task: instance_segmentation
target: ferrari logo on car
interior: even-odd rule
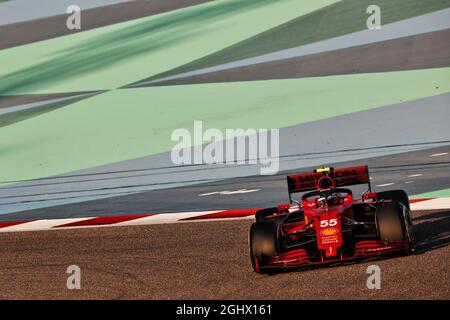
[[[320,231],[320,234],[323,236],[329,236],[336,235],[338,233],[338,229],[336,228],[325,228]]]

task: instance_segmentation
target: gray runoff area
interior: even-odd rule
[[[0,108],[0,116],[6,114],[21,111],[27,110],[40,107],[46,105],[57,102],[61,102],[78,98],[95,94],[96,93],[85,93],[83,94],[75,95],[71,95],[67,97],[51,99],[42,101],[27,103],[12,106],[3,108]]]
[[[288,203],[286,175],[298,173],[298,169],[278,173],[274,176],[256,176],[228,179],[220,181],[178,188],[150,191],[118,197],[64,205],[15,213],[0,215],[0,221],[7,221],[85,217],[158,213],[168,213],[187,211],[202,211],[249,208],[262,208],[273,207],[280,203]],[[448,188],[450,179],[450,165],[449,156],[450,146],[429,149],[347,162],[333,163],[337,168],[358,165],[368,164],[371,180],[372,190],[379,191],[402,189],[411,195],[427,190],[432,190]],[[253,192],[228,195],[219,193],[225,190],[253,190]],[[367,190],[367,186],[350,187],[357,195]],[[440,157],[431,157],[432,155],[446,153],[447,155]],[[301,169],[311,173],[313,167]],[[292,197],[299,199],[298,194]]]
[[[12,0],[4,2],[0,2],[0,25],[4,25],[53,16],[57,15],[66,14],[67,8],[72,5],[76,5],[80,7],[80,9],[88,9],[131,1],[129,0]]]
[[[450,127],[448,126],[450,93],[354,113],[280,129],[280,157],[279,170],[284,171],[326,164],[365,159],[450,145]],[[13,184],[0,188],[0,214],[4,214],[105,198],[109,198],[147,191],[179,187],[217,181],[230,178],[254,176],[260,174],[261,165],[231,165],[227,164],[182,166],[174,166],[171,157],[171,152],[154,155],[75,172],[60,176]],[[428,184],[413,190],[418,193],[436,190],[435,186]],[[448,179],[441,187],[449,187]],[[109,208],[105,208],[104,212],[109,212]]]
[[[141,82],[132,86],[140,86],[164,81],[177,79],[247,66],[257,64],[287,59],[336,50],[389,40],[442,30],[450,28],[450,9],[445,9],[439,11],[384,25],[378,30],[365,30],[313,43],[258,56],[211,67],[178,74],[149,81]]]

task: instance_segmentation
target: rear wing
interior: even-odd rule
[[[331,178],[334,182],[336,188],[339,187],[349,186],[363,184],[368,184],[369,192],[371,192],[371,190],[368,167],[366,166],[357,166],[353,167],[343,168],[334,170],[334,168],[318,169],[311,173],[298,174],[289,176],[287,178],[289,197],[291,200],[291,194],[294,193],[309,191],[318,189],[318,181],[325,175]]]

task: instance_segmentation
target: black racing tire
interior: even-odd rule
[[[401,208],[399,208],[400,211],[404,234],[409,242],[409,247],[407,252],[411,254],[415,252],[415,241],[413,229],[413,224],[410,211],[410,207],[409,198],[405,191],[401,190],[389,190],[391,191],[379,192],[378,195],[378,200],[391,200],[393,204],[402,203],[407,209],[404,216]]]
[[[393,202],[399,202],[406,206],[409,212],[410,209],[409,198],[407,194],[404,190],[388,190],[390,191],[386,191],[377,193],[377,196],[379,200],[390,200]]]
[[[267,217],[271,215],[276,214],[278,211],[279,210],[275,207],[271,208],[267,208],[258,210],[255,215],[256,222],[261,222],[269,220]]]
[[[397,203],[388,203],[378,208],[376,212],[376,218],[378,233],[381,241],[402,241],[406,240],[405,223],[401,206]]]
[[[249,234],[249,242],[251,262],[255,273],[268,274],[274,273],[274,269],[268,268],[266,259],[278,253],[279,251],[279,227],[276,221],[267,220],[267,221],[252,223]]]

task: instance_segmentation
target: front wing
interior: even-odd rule
[[[293,268],[305,266],[313,266],[346,263],[359,260],[372,259],[389,255],[394,253],[407,252],[409,245],[409,241],[396,241],[386,242],[378,240],[372,240],[368,241],[360,241],[355,246],[353,256],[347,257],[339,256],[333,259],[323,259],[319,261],[311,261],[306,249],[295,249],[267,258],[263,262],[265,268]]]

